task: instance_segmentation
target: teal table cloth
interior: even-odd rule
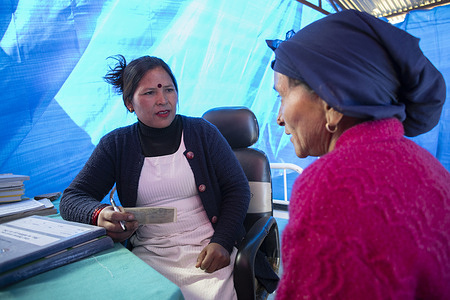
[[[4,300],[11,299],[31,299],[35,300],[62,299],[96,299],[154,299],[163,300],[167,299],[174,300],[183,299],[180,289],[174,284],[145,263],[119,243],[115,243],[114,248],[101,252],[78,261],[35,276],[0,290],[0,299]]]

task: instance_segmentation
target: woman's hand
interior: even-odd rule
[[[111,237],[115,242],[121,242],[129,238],[135,231],[138,227],[138,223],[135,219],[133,214],[125,212],[122,206],[118,208],[122,211],[120,212],[115,212],[111,205],[103,209],[100,213],[97,222],[98,226],[104,227],[107,231],[107,235]],[[126,231],[123,230],[119,222],[121,221],[125,221]]]
[[[228,251],[224,247],[217,243],[211,243],[204,248],[198,256],[197,261],[196,268],[200,268],[208,273],[211,273],[216,271],[229,265],[230,263],[230,255]]]

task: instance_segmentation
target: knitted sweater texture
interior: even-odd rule
[[[220,244],[230,252],[235,244],[239,242],[245,233],[243,222],[246,215],[250,198],[250,188],[246,177],[236,157],[225,139],[213,125],[201,118],[194,118],[182,116],[183,133],[186,150],[184,154],[193,172],[196,185],[203,205],[215,231],[211,241]],[[90,223],[91,217],[95,209],[101,205],[100,201],[108,194],[115,183],[119,199],[123,207],[132,207],[136,206],[138,184],[141,171],[145,158],[142,152],[138,134],[138,127],[136,123],[132,125],[114,130],[102,138],[83,168],[63,194],[60,204],[60,212],[64,219],[85,223]]]
[[[305,169],[294,184],[290,201],[289,222],[283,232],[282,241],[283,276],[277,291],[277,299],[450,299],[450,173],[427,151],[405,137],[402,124],[397,119],[386,119],[359,124],[349,129],[338,139],[335,149],[322,157]]]

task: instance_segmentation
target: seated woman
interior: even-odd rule
[[[64,219],[102,226],[115,241],[123,241],[130,238],[135,254],[155,269],[180,287],[186,299],[236,299],[232,275],[237,243],[243,238],[245,231],[243,225],[250,199],[249,184],[241,167],[227,142],[215,127],[203,119],[177,115],[178,91],[177,82],[168,65],[157,57],[144,56],[127,63],[123,56],[118,56],[116,65],[104,78],[122,94],[124,103],[128,110],[137,114],[138,122],[129,126],[114,130],[103,137],[83,168],[63,194],[60,205],[61,214]],[[160,206],[177,208],[177,222],[164,224],[139,225],[131,213],[115,212],[111,206],[99,203],[115,185],[121,203],[125,207]],[[125,222],[126,230],[121,229],[120,220]]]
[[[275,49],[275,60],[273,64],[275,88],[281,97],[281,105],[277,121],[291,137],[297,157],[317,156],[321,157],[305,169],[293,186],[289,209],[289,221],[283,232],[282,245],[283,273],[277,293],[277,299],[450,299],[450,174],[434,156],[403,135],[416,136],[432,129],[438,123],[445,99],[446,89],[443,77],[420,50],[417,39],[397,28],[368,14],[349,10],[328,16],[307,26]]]

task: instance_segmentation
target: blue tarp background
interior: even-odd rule
[[[266,45],[265,39],[283,38],[289,29],[298,30],[323,15],[293,0],[266,1],[208,0],[163,1],[133,0],[40,1],[34,0],[0,0],[0,88],[2,92],[0,104],[0,173],[12,173],[28,175],[32,178],[25,183],[27,196],[64,190],[82,167],[101,136],[115,128],[133,123],[137,119],[126,111],[121,99],[102,78],[105,74],[111,61],[106,60],[107,56],[122,54],[129,60],[144,55],[161,56],[171,67],[179,83],[179,113],[199,117],[208,109],[219,106],[247,106],[255,112],[260,125],[260,139],[255,146],[266,152],[271,162],[290,162],[306,168],[315,158],[300,159],[296,157],[291,144],[283,129],[275,125],[279,105],[273,87],[273,73],[269,65],[274,55]],[[421,38],[421,46],[432,62],[442,71],[450,87],[450,6],[446,5],[429,11],[416,11],[407,16],[404,22],[396,25]],[[450,170],[450,105],[446,103],[440,124],[430,132],[414,139],[439,159]]]

